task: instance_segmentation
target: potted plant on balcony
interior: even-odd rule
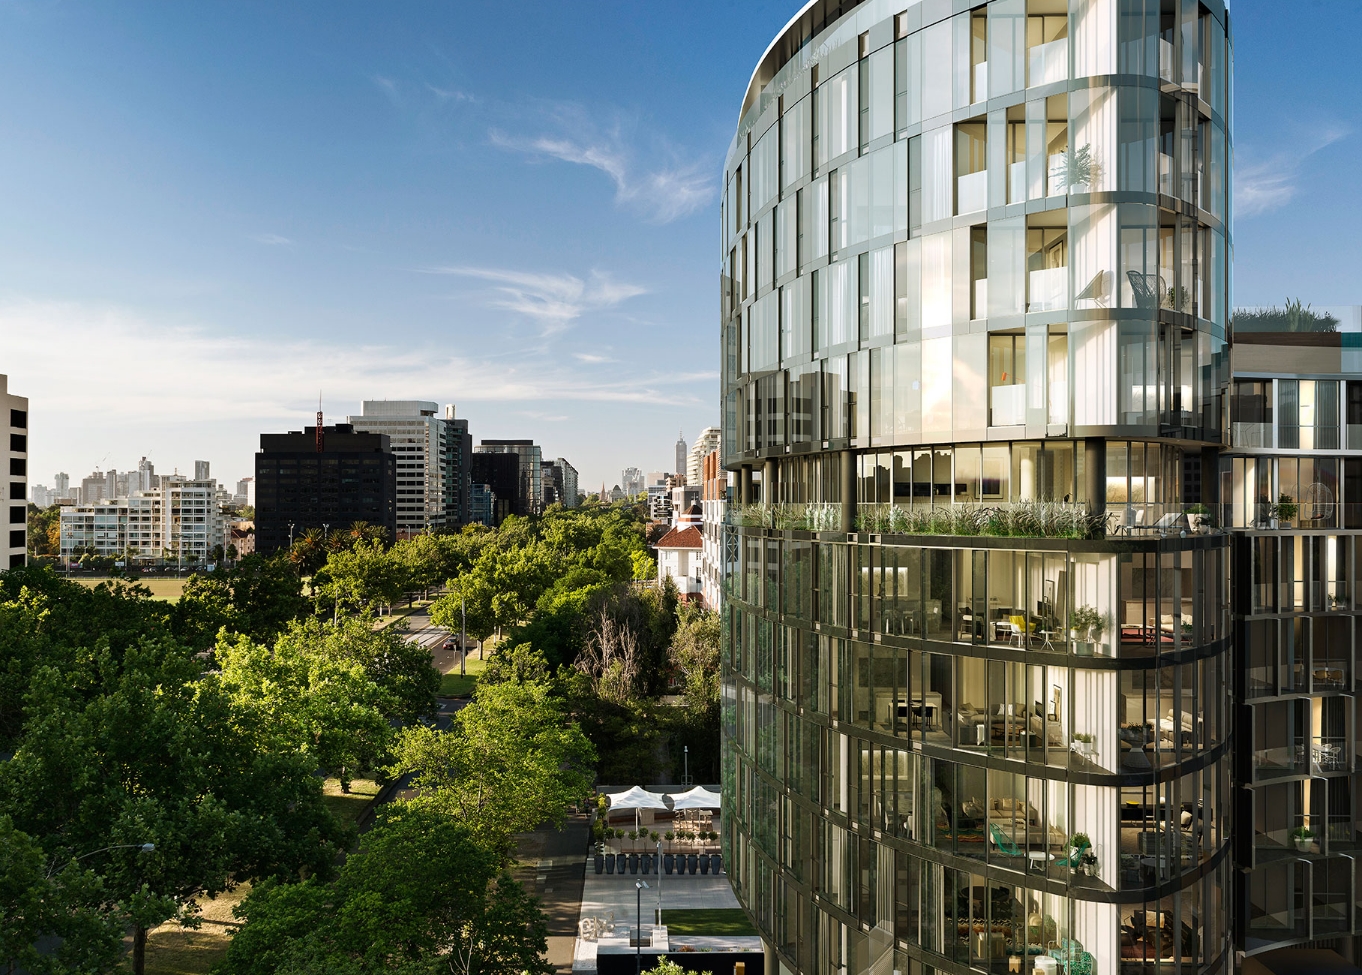
[[[1073,750],[1076,752],[1085,756],[1090,756],[1095,752],[1093,736],[1089,733],[1077,732],[1073,734]]]
[[[1091,605],[1084,605],[1073,610],[1070,615],[1070,634],[1073,641],[1075,655],[1091,656],[1105,626],[1105,621],[1100,613]]]
[[[1095,878],[1098,874],[1098,859],[1095,854],[1090,849],[1079,858],[1078,870],[1081,875]]]
[[[1203,525],[1209,527],[1209,508],[1205,505],[1198,502],[1187,507],[1185,511],[1190,529],[1194,532],[1201,532]]]
[[[1308,827],[1303,826],[1294,828],[1291,832],[1291,837],[1295,846],[1299,852],[1309,852],[1312,847],[1314,839],[1314,834]]]
[[[1293,521],[1297,516],[1299,508],[1291,494],[1281,493],[1276,508],[1275,517],[1282,521]]]

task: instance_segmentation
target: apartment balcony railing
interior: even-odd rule
[[[1341,737],[1332,737],[1314,736],[1309,741],[1311,767],[1322,772],[1345,771],[1349,765],[1346,739]]]
[[[1283,742],[1254,750],[1254,778],[1259,781],[1291,776],[1308,774],[1310,769],[1306,759],[1306,748],[1303,740],[1289,739]]]
[[[1065,80],[1068,76],[1068,45],[1066,37],[1030,48],[1029,56],[1029,86],[1033,87]]]
[[[990,388],[991,411],[990,426],[1002,426],[1021,425],[1025,423],[1025,384],[1013,384],[1015,385],[995,386]]]
[[[978,172],[957,177],[957,213],[962,214],[977,212],[987,209],[987,170],[982,170]]]
[[[988,97],[988,62],[984,61],[973,65],[973,93],[972,102],[977,103],[986,101]]]
[[[1023,202],[1027,199],[1026,160],[1021,160],[1011,163],[1008,168],[1009,190],[1008,200],[1009,204]]]
[[[1029,288],[1030,298],[1028,308],[1029,312],[1042,312],[1068,309],[1069,305],[1069,287],[1067,266],[1034,270],[1029,273]]]

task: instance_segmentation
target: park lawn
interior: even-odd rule
[[[213,899],[201,901],[201,925],[196,929],[184,928],[172,921],[149,931],[146,952],[146,975],[205,975],[224,958],[232,937],[242,924],[232,916],[232,909],[250,893],[250,884],[246,883]]]
[[[342,793],[339,780],[335,778],[327,778],[323,785],[323,802],[338,820],[347,824],[353,825],[372,799],[379,793],[380,789],[377,783],[371,779],[361,778],[352,780],[349,793]]]
[[[485,669],[486,660],[474,656],[467,659],[465,667],[466,675],[460,675],[456,669],[452,672],[443,675],[438,695],[442,697],[462,697],[471,696],[477,684],[477,680]]]
[[[171,578],[148,577],[136,580],[138,585],[144,586],[151,591],[153,599],[165,601],[177,601],[182,595],[187,578]],[[71,580],[92,589],[101,583],[112,581],[107,577],[76,577]]]
[[[663,921],[671,938],[680,935],[707,936],[755,936],[759,933],[753,928],[743,911],[737,908],[687,909],[667,910],[663,909]]]

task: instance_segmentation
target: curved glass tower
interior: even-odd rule
[[[1207,972],[1231,970],[1228,535],[1215,526],[1228,365],[1230,40],[1224,4],[1191,0],[840,0],[813,0],[776,37],[754,71],[727,161],[722,217],[723,462],[739,484],[726,535],[724,769],[726,847],[733,885],[786,972]]]

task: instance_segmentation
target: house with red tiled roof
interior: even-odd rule
[[[688,601],[702,601],[703,584],[701,568],[701,557],[704,541],[700,528],[692,524],[673,527],[657,542],[658,583],[670,576],[682,598]]]

